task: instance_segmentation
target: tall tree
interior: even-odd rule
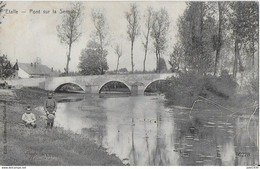
[[[10,62],[7,57],[7,55],[4,55],[0,56],[0,77],[3,78],[7,78],[11,76],[15,71],[12,67],[12,66]]]
[[[208,5],[204,2],[188,2],[187,7],[183,15],[179,20],[178,27],[180,42],[183,46],[184,51],[185,55],[185,61],[187,65],[190,69],[196,70],[199,74],[204,74],[209,71],[212,67],[213,60],[213,56],[212,54],[214,50],[213,47],[213,43],[212,38],[216,31],[215,20],[212,16],[208,14]]]
[[[222,6],[223,2],[219,2],[218,0],[217,4],[218,8],[218,32],[216,38],[215,44],[216,52],[215,62],[214,71],[214,75],[216,75],[218,70],[217,68],[218,66],[220,55],[222,44],[222,29],[223,25],[222,27],[223,21],[223,8]]]
[[[167,46],[167,40],[166,36],[167,36],[170,23],[169,19],[169,15],[165,8],[160,9],[160,10],[153,13],[153,21],[151,33],[151,37],[153,38],[153,45],[155,50],[156,60],[156,66],[157,73],[160,73],[160,68],[159,64],[160,58],[162,54],[165,50]]]
[[[95,29],[93,32],[93,37],[92,35],[93,40],[99,43],[100,48],[101,52],[101,56],[100,59],[105,59],[105,60],[107,59],[102,57],[107,57],[102,53],[107,52],[105,49],[105,48],[107,44],[107,39],[109,30],[106,18],[104,14],[101,10],[102,9],[92,9],[91,16],[92,21],[94,25]],[[100,63],[102,63],[101,61]]]
[[[245,69],[244,68],[240,54],[240,50],[242,46],[249,43],[254,50],[254,43],[258,41],[258,37],[257,39],[259,32],[258,28],[259,24],[258,18],[259,16],[259,12],[258,10],[259,6],[257,2],[243,2],[237,1],[239,2],[230,2],[230,6],[233,11],[232,11],[230,16],[231,28],[233,31],[234,42],[235,50],[235,54],[233,68],[233,77],[235,78],[237,74],[238,70],[242,71]],[[252,65],[254,64],[254,52],[255,50],[252,51],[253,60]]]
[[[80,30],[82,11],[82,4],[79,2],[74,2],[76,3],[71,3],[70,9],[66,11],[63,15],[62,21],[61,25],[59,25],[57,26],[58,36],[60,40],[60,42],[66,45],[68,45],[69,50],[68,48],[67,59],[66,68],[64,68],[66,75],[68,75],[69,69],[69,63],[71,59],[70,54],[71,56],[71,52],[72,44],[78,40],[82,34]]]
[[[118,74],[119,60],[121,58],[122,54],[122,47],[121,47],[118,45],[116,45],[115,49],[115,53],[117,56],[117,60],[116,73]]]
[[[133,59],[134,43],[136,38],[139,34],[140,29],[139,20],[139,12],[136,4],[131,4],[130,7],[130,11],[125,13],[125,16],[128,24],[127,27],[127,31],[128,37],[131,43],[131,62],[132,74],[134,71],[134,63]]]
[[[144,14],[145,22],[145,28],[146,30],[144,34],[144,39],[145,39],[143,43],[144,49],[145,51],[143,63],[143,72],[145,72],[146,60],[148,50],[149,40],[150,33],[152,26],[153,21],[152,19],[153,13],[153,9],[150,7],[148,7],[145,16]]]
[[[106,70],[108,70],[107,60],[106,59],[107,51],[105,50],[102,51],[100,44],[94,41],[89,41],[89,42],[86,49],[83,49],[81,53],[80,60],[78,67],[82,75],[100,75],[104,74]]]

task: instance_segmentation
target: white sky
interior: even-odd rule
[[[18,14],[6,14],[0,26],[0,38],[1,36],[0,50],[2,54],[7,54],[9,59],[13,62],[18,58],[18,62],[29,63],[35,61],[36,57],[41,58],[42,63],[57,70],[60,69],[62,72],[66,64],[66,58],[67,46],[61,44],[57,36],[56,26],[61,23],[61,19],[62,15],[58,13],[60,9],[66,9],[70,2],[24,2],[6,2],[6,9],[13,10],[17,10]],[[90,13],[92,8],[100,8],[104,10],[110,30],[111,37],[109,45],[106,47],[109,53],[107,57],[109,68],[109,70],[114,70],[116,66],[117,57],[114,53],[113,47],[117,44],[121,44],[123,54],[120,60],[119,68],[123,68],[125,67],[129,70],[131,70],[130,59],[130,42],[127,38],[126,29],[127,25],[125,17],[125,12],[129,10],[129,6],[130,2],[123,1],[123,2],[113,1],[115,2],[83,2],[84,8],[84,14],[83,23],[81,28],[83,33],[81,38],[77,42],[73,44],[72,49],[70,66],[70,70],[77,71],[78,69],[79,58],[81,50],[86,47],[88,40],[90,40],[90,35],[94,28],[90,18]],[[167,60],[169,59],[169,54],[176,39],[177,29],[177,19],[183,12],[186,6],[184,2],[168,1],[164,2],[160,1],[149,1],[144,2],[136,2],[142,17],[146,9],[149,5],[155,9],[164,8],[168,11],[171,21],[169,34],[168,38],[169,42],[168,46],[168,50],[162,57]],[[143,36],[141,34],[137,39],[134,45],[134,62],[136,70],[142,70],[144,54],[142,43]],[[152,43],[150,43],[150,50],[147,57],[146,68],[147,70],[151,70],[155,68],[155,55],[152,49]],[[41,10],[41,14],[31,14],[29,9],[37,10]],[[51,10],[51,14],[43,14],[43,10]],[[143,19],[141,17],[141,31],[144,31]],[[53,8],[57,10],[57,14],[52,13]],[[22,13],[22,11],[26,11],[26,13]]]

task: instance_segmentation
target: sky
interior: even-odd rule
[[[67,46],[61,43],[57,36],[57,25],[61,24],[62,18],[62,14],[60,14],[60,10],[66,10],[69,6],[71,2],[28,2],[26,1],[14,2],[8,1],[3,13],[4,17],[0,26],[0,50],[1,54],[7,54],[8,58],[12,62],[29,63],[36,61],[36,58],[40,58],[42,64],[52,67],[56,70],[60,70],[63,71],[66,64],[66,54],[68,50]],[[122,47],[122,56],[119,63],[119,68],[126,68],[131,71],[130,48],[130,42],[127,37],[127,22],[125,18],[125,12],[129,11],[131,2],[123,1],[119,1],[103,2],[99,1],[91,2],[83,2],[84,7],[81,27],[82,35],[78,41],[73,44],[72,48],[70,66],[70,71],[78,71],[79,58],[82,49],[86,48],[88,42],[91,34],[94,29],[90,16],[91,10],[99,8],[103,11],[106,17],[109,29],[109,42],[106,48],[108,52],[107,58],[109,70],[116,70],[117,57],[113,50],[117,43]],[[168,12],[170,17],[170,27],[168,35],[168,47],[166,51],[162,56],[167,62],[173,46],[176,41],[177,31],[177,20],[183,13],[186,7],[185,2],[169,1],[147,1],[141,2],[139,1],[134,3],[136,3],[140,12],[140,19],[141,32],[134,44],[134,58],[135,70],[143,70],[144,49],[142,45],[143,38],[143,33],[145,30],[143,17],[146,9],[150,6],[157,10],[164,7]],[[151,70],[155,69],[156,59],[152,44],[152,39],[150,39],[149,49],[146,64],[146,70]],[[56,14],[52,13],[54,9],[58,12]],[[40,14],[36,12],[40,10]]]

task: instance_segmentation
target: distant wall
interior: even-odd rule
[[[44,88],[45,78],[27,78],[23,79],[19,79],[7,80],[8,85],[10,85],[16,88],[27,87],[37,87]]]

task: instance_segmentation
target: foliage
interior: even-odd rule
[[[107,21],[103,12],[102,13],[100,9],[93,9],[91,12],[91,17],[93,24],[95,28],[95,30],[93,32],[92,37],[94,40],[99,42],[102,47],[106,46],[106,42],[108,33],[108,30]]]
[[[160,73],[160,69],[159,65],[160,61],[160,58],[162,54],[165,50],[167,46],[167,38],[170,23],[169,19],[169,15],[165,8],[163,8],[158,11],[153,12],[153,21],[152,25],[151,36],[153,39],[153,45],[155,50],[156,58],[156,64],[157,68],[156,69],[158,73]]]
[[[7,78],[11,76],[15,71],[12,67],[12,66],[9,60],[8,60],[6,55],[2,55],[4,56],[0,56],[0,77],[5,78]]]
[[[119,45],[116,45],[115,49],[115,53],[117,56],[117,62],[116,73],[118,73],[119,61],[119,60],[122,55],[122,47],[119,47]]]
[[[221,73],[220,77],[212,76],[207,76],[206,79],[204,88],[209,92],[210,92],[216,96],[223,97],[221,98],[226,98],[226,99],[230,97],[236,92],[236,88],[238,85],[233,79],[231,75],[230,76],[226,70],[223,70]]]
[[[237,72],[240,71],[244,71],[244,67],[242,61],[241,54],[240,50],[241,50],[243,45],[245,45],[248,51],[249,49],[249,57],[253,58],[252,59],[252,68],[254,65],[254,56],[258,48],[259,47],[255,47],[255,44],[258,44],[259,24],[259,4],[256,2],[251,1],[253,2],[230,2],[231,14],[229,15],[230,25],[230,29],[232,30],[233,34],[232,38],[234,42],[235,46],[235,54],[233,70],[233,76],[236,77]],[[239,64],[239,68],[237,68],[238,66]]]
[[[134,67],[133,56],[133,52],[134,42],[137,36],[139,35],[140,31],[139,16],[139,12],[136,4],[134,3],[130,5],[130,11],[125,13],[125,16],[128,24],[127,27],[127,31],[128,37],[131,42],[131,60],[132,74],[134,71]]]
[[[200,97],[198,96],[209,97],[219,97],[223,99],[226,99],[232,96],[235,92],[237,85],[236,81],[235,83],[233,79],[233,78],[224,71],[220,77],[213,76],[209,75],[204,76],[200,74],[199,74],[195,71],[189,71],[191,72],[179,73],[179,77],[173,77],[169,79],[165,92],[165,95],[168,100],[170,104],[189,106],[192,106],[192,103]]]
[[[71,6],[69,10],[68,10],[63,14],[62,21],[61,25],[59,25],[57,26],[58,38],[59,38],[61,43],[68,45],[69,49],[68,53],[67,54],[67,61],[66,68],[64,68],[65,71],[68,76],[69,68],[69,63],[71,59],[70,57],[72,44],[78,40],[82,33],[81,33],[80,29],[82,13],[82,4],[79,2],[74,2],[76,3],[71,3]]]
[[[105,73],[108,69],[108,66],[106,58],[107,54],[107,52],[105,49],[102,53],[102,50],[99,44],[93,41],[90,41],[88,44],[87,48],[82,50],[80,58],[80,62],[78,66],[82,75],[101,75]],[[103,57],[102,55],[103,52]]]
[[[68,76],[77,76],[81,75],[79,72],[75,71],[70,71],[69,73],[68,71]],[[67,76],[67,74],[65,72],[63,73],[58,72],[60,73],[59,76]]]
[[[180,105],[191,106],[192,102],[196,100],[201,92],[203,87],[202,76],[198,74],[195,72],[190,72],[186,73],[180,73],[178,78],[171,77],[173,78],[169,79],[167,90],[165,93],[165,97],[168,99],[169,103],[176,105]]]
[[[119,72],[127,72],[129,71],[125,68],[121,68],[120,70],[119,68]]]
[[[249,40],[257,41],[258,39],[257,35],[259,30],[259,23],[258,19],[259,15],[258,7],[259,7],[257,2],[253,1],[247,2],[243,2],[239,1],[237,2],[230,2],[230,6],[233,11],[230,15],[231,28],[232,28],[234,36],[239,36],[240,40],[245,42]]]
[[[4,8],[5,8],[6,4],[4,1],[0,1],[0,25],[2,23],[1,19],[5,17],[3,16],[1,16]]]
[[[173,48],[173,52],[170,55],[170,60],[168,61],[171,67],[170,69],[172,73],[179,72],[182,66],[183,68],[184,66],[184,60],[183,62],[184,55],[184,51],[183,47],[180,43],[176,43],[178,44],[175,44]]]
[[[185,55],[185,62],[189,68],[198,72],[201,74],[204,74],[209,71],[212,67],[213,63],[213,59],[212,52],[214,51],[212,38],[216,31],[215,21],[213,17],[208,12],[207,4],[204,2],[188,2],[187,4],[188,6],[183,15],[179,20],[178,26],[180,41],[183,46],[184,51]]]
[[[164,59],[165,58],[159,58],[159,64],[157,68],[158,69],[159,69],[158,71],[157,69],[157,73],[160,69],[160,73],[161,72],[163,73],[167,72],[167,68],[166,63]]]
[[[259,77],[255,77],[250,79],[248,84],[247,87],[247,92],[251,97],[252,98],[255,100],[258,100],[259,98]]]

